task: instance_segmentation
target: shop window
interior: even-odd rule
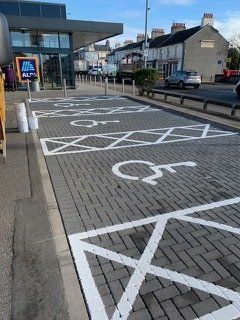
[[[40,11],[40,6],[39,4],[27,3],[20,3],[21,15],[22,16],[36,17],[40,17],[41,16]]]
[[[61,34],[59,35],[60,43],[60,47],[63,48],[70,48],[70,38],[68,34]]]
[[[44,33],[40,35],[39,36],[40,47],[47,48],[59,48],[59,41],[57,32],[55,35],[54,33],[50,34],[44,34]]]
[[[61,18],[60,11],[60,7],[58,5],[42,4],[41,3],[42,17],[47,18]]]
[[[6,1],[2,1],[4,2],[0,2],[0,12],[6,15],[15,15],[19,16],[20,15],[19,10],[18,3],[16,2]]]
[[[37,36],[35,32],[24,32],[12,31],[10,32],[11,36],[12,46],[15,47],[37,47],[38,43],[37,42]]]

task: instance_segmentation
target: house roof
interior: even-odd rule
[[[150,41],[150,43],[149,47],[151,48],[158,47],[160,45],[170,37],[171,37],[171,34],[165,34],[167,35],[163,35],[155,38]]]
[[[96,45],[94,46],[95,50],[96,51],[109,51],[109,47],[106,45]]]
[[[179,31],[172,35],[173,34],[168,34],[157,37],[153,39],[148,39],[150,49],[151,48],[156,48],[173,45],[178,43],[182,43],[196,33],[201,29],[201,26],[197,26],[192,28],[191,28],[181,31]],[[142,46],[144,42],[144,40],[142,40],[142,41],[129,44],[122,47],[115,49],[112,53],[111,51],[110,55],[114,55],[116,51],[123,51],[131,49],[142,48]]]
[[[196,33],[201,30],[201,26],[196,26],[198,27],[195,27],[181,31],[179,31],[172,35],[170,34],[166,35],[166,40],[161,42],[155,46],[158,48],[159,47],[163,47],[172,45],[183,42],[192,36]]]

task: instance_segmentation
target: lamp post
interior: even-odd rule
[[[145,36],[144,40],[145,38],[144,45],[144,65],[145,69],[147,65],[147,60],[146,51],[148,46],[147,37],[148,21],[148,11],[150,10],[149,5],[149,0],[146,0],[146,4],[145,17]]]

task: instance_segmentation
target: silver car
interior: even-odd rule
[[[201,83],[201,78],[199,74],[195,71],[177,71],[175,74],[171,75],[165,79],[165,85],[168,89],[171,86],[177,86],[181,89],[183,89],[187,86],[192,86],[196,89],[199,88],[199,87]]]

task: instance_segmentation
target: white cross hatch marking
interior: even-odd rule
[[[147,112],[159,112],[162,110],[158,109],[152,108],[149,106],[145,107],[145,106],[138,105],[136,106],[127,106],[119,108],[114,107],[102,108],[80,109],[76,109],[54,110],[42,110],[32,111],[32,115],[35,117],[41,118],[56,117],[70,117],[88,115],[104,115],[119,114],[123,114]]]
[[[210,125],[206,124],[207,125],[201,125],[183,126],[168,128],[150,129],[146,130],[123,132],[117,132],[100,134],[96,134],[80,136],[60,137],[46,138],[40,139],[43,150],[45,155],[65,154],[78,153],[109,150],[142,146],[148,146],[161,144],[195,140],[204,139],[215,138],[219,137],[237,135],[238,133],[227,131],[222,131],[210,129]],[[63,150],[57,153],[55,149],[49,149],[48,146],[53,141],[69,140],[69,146],[75,143],[76,140],[81,139],[86,143],[88,138],[92,138],[90,144],[91,143],[95,143],[95,145],[89,145],[88,149],[86,148],[87,144],[84,144],[86,149],[72,150]],[[179,130],[177,129],[186,130],[186,128],[189,135],[182,137],[175,137],[175,131]],[[105,146],[101,147],[98,147],[98,140],[106,137]],[[195,129],[198,128],[200,135],[195,137],[190,131],[191,128]],[[148,135],[153,137],[153,132],[156,137],[156,141],[146,141]],[[143,134],[143,139],[134,140],[134,134]],[[171,140],[166,140],[172,136],[176,138]],[[111,139],[115,141],[109,143],[107,140]],[[127,145],[121,145],[122,142],[127,142]],[[68,146],[66,143],[66,149]]]
[[[88,263],[85,252],[91,253],[133,268],[135,269],[125,290],[117,306],[113,315],[112,320],[126,320],[130,313],[141,286],[147,273],[179,283],[188,287],[203,291],[223,298],[231,302],[231,305],[221,308],[200,318],[202,320],[217,319],[226,320],[224,319],[232,320],[240,317],[240,293],[230,289],[181,273],[160,267],[151,264],[152,259],[162,238],[166,226],[169,219],[180,219],[194,223],[200,224],[238,234],[240,233],[240,228],[235,228],[230,226],[187,216],[190,214],[240,203],[240,197],[224,200],[168,213],[121,224],[98,229],[71,235],[69,237],[70,244],[83,288],[86,297],[92,320],[109,320]],[[143,226],[152,223],[156,223],[154,230],[140,259],[138,260],[96,245],[83,241],[92,237]],[[228,317],[223,318],[227,313]]]

